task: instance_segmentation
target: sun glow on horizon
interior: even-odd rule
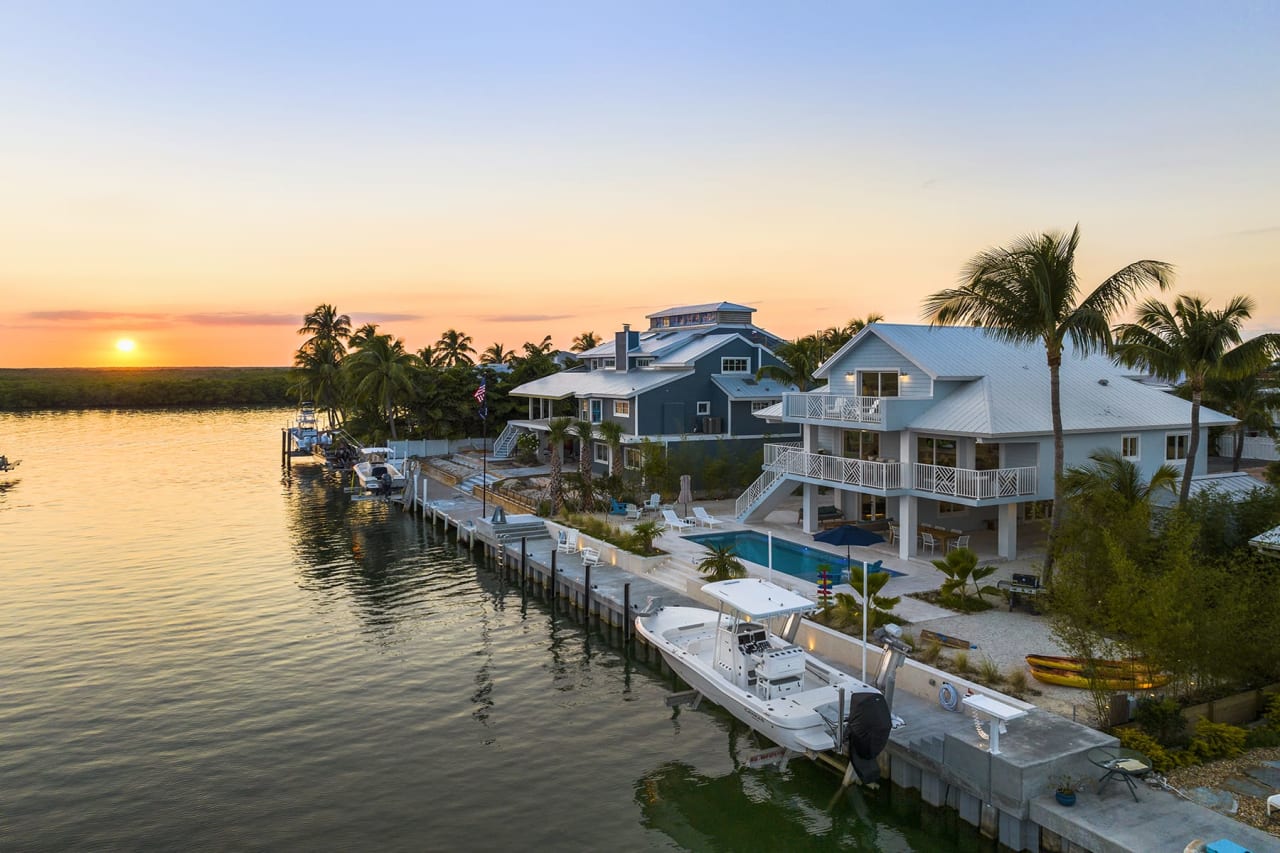
[[[122,353],[132,353],[136,348],[136,342],[129,338],[122,338],[117,340],[115,346],[118,351]]]

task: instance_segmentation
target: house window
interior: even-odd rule
[[[635,366],[638,368],[646,367],[652,364],[653,360],[652,358],[636,358],[635,361]]]
[[[615,367],[615,359],[612,358],[602,359],[601,364],[602,368],[609,369]]]
[[[623,447],[623,462],[624,468],[632,470],[640,470],[642,463],[642,455],[640,449],[629,447]]]
[[[1166,460],[1172,461],[1183,460],[1187,458],[1188,447],[1190,435],[1189,433],[1175,433],[1166,435]]]
[[[920,437],[918,441],[917,454],[917,462],[924,464],[930,464],[943,467],[955,467],[957,463],[957,444],[956,439]]]
[[[579,418],[586,421],[589,417],[590,411],[590,401],[585,399],[580,402],[580,411]]]
[[[594,447],[594,461],[600,463],[608,464],[610,460],[609,445],[595,442]]]
[[[968,507],[964,505],[950,502],[940,501],[938,504],[938,511],[939,517],[946,516],[954,516],[962,514],[966,512]]]
[[[897,397],[899,393],[899,373],[895,371],[862,371],[859,392],[861,396],[870,397]]]
[[[700,416],[706,416],[711,414],[711,405],[710,401],[698,401],[696,405],[696,414]]]
[[[844,432],[844,456],[851,458],[866,459],[880,456],[880,433],[872,431],[863,431],[849,430]]]
[[[614,416],[629,417],[631,413],[630,401],[614,400],[613,411]]]
[[[995,470],[1000,468],[1000,448],[998,444],[984,443],[975,445],[975,466],[976,470]]]
[[[1137,460],[1140,456],[1139,435],[1124,435],[1121,440],[1122,448],[1122,456],[1126,459]]]
[[[750,372],[750,362],[748,358],[742,357],[726,357],[721,359],[721,373],[728,374],[741,374]]]
[[[603,419],[603,401],[597,399],[591,401],[590,410],[590,419],[591,423],[600,423]]]
[[[781,401],[776,399],[770,400],[755,400],[751,402],[751,412],[754,414],[773,405]]]

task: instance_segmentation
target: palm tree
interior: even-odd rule
[[[310,399],[317,408],[326,411],[330,426],[339,423],[338,410],[342,403],[343,387],[340,369],[341,365],[340,346],[328,341],[317,340],[295,352],[292,390],[297,392],[300,400]]]
[[[736,556],[731,544],[707,544],[711,553],[700,562],[697,566],[698,571],[702,573],[708,582],[714,582],[742,578],[747,576],[746,568]]]
[[[1259,372],[1267,366],[1280,348],[1280,334],[1265,334],[1242,343],[1241,326],[1251,315],[1254,304],[1250,296],[1233,297],[1224,309],[1217,311],[1209,309],[1207,301],[1197,296],[1179,295],[1172,308],[1153,298],[1138,307],[1134,322],[1117,327],[1117,357],[1125,364],[1146,369],[1158,377],[1172,382],[1183,376],[1191,399],[1191,428],[1179,498],[1181,504],[1188,499],[1200,437],[1200,410],[1207,380],[1211,378],[1233,379]]]
[[[1078,224],[1068,236],[1059,232],[1023,236],[1007,248],[988,249],[975,256],[964,266],[960,286],[935,293],[925,299],[924,314],[934,325],[969,322],[985,327],[996,339],[1016,343],[1042,343],[1049,371],[1054,454],[1054,506],[1061,506],[1061,481],[1064,465],[1064,442],[1060,390],[1060,370],[1065,342],[1069,338],[1079,354],[1106,351],[1111,342],[1110,321],[1139,290],[1153,283],[1164,290],[1173,276],[1170,264],[1152,260],[1133,261],[1107,278],[1080,300],[1080,285],[1073,265],[1080,235]],[[1051,518],[1044,571],[1046,582],[1051,578],[1057,536],[1062,516],[1056,511]]]
[[[1237,419],[1238,423],[1234,429],[1233,472],[1239,471],[1247,431],[1255,431],[1263,434],[1274,440],[1280,436],[1280,430],[1276,429],[1275,422],[1280,410],[1280,390],[1257,373],[1235,379],[1207,378],[1204,393],[1204,402],[1213,408]]]
[[[440,366],[451,367],[461,365],[470,365],[474,363],[471,356],[476,353],[471,345],[473,341],[470,335],[463,334],[454,329],[447,329],[441,336],[435,347]]]
[[[514,350],[507,350],[501,342],[495,342],[480,354],[480,362],[483,364],[509,364],[515,356]]]
[[[416,354],[425,367],[444,367],[439,362],[439,355],[436,349],[430,344],[419,349]]]
[[[348,341],[350,348],[354,350],[373,338],[378,335],[378,326],[374,323],[367,323],[352,332]]]
[[[588,513],[593,512],[595,507],[595,497],[593,492],[592,475],[592,465],[593,461],[592,444],[593,424],[588,420],[577,420],[574,426],[575,431],[579,438],[580,445],[579,460],[579,468],[581,483],[581,490],[582,510]]]
[[[597,431],[610,448],[611,453],[610,470],[610,476],[614,478],[621,478],[623,463],[622,456],[621,441],[624,430],[620,423],[606,420],[596,425]]]
[[[1090,454],[1091,464],[1069,467],[1063,475],[1063,495],[1069,498],[1102,499],[1113,498],[1118,499],[1122,508],[1127,510],[1142,504],[1149,504],[1160,491],[1174,493],[1179,477],[1177,469],[1167,464],[1159,467],[1148,481],[1144,481],[1138,466],[1113,448],[1101,448]]]
[[[414,371],[421,364],[417,356],[405,350],[403,341],[388,335],[375,334],[360,340],[358,346],[344,362],[344,368],[348,370],[356,398],[363,401],[376,402],[388,421],[391,440],[397,439],[395,411],[400,398],[412,392]]]
[[[869,313],[863,318],[851,318],[846,324],[843,330],[846,341],[854,336],[868,326],[878,322],[882,322],[886,319],[882,314],[876,313]]]
[[[593,331],[587,331],[580,334],[573,339],[570,349],[575,352],[584,352],[599,345],[601,341]]]
[[[303,325],[298,331],[299,335],[310,335],[301,348],[305,350],[312,350],[321,345],[330,345],[334,349],[339,360],[346,353],[345,342],[351,335],[351,318],[345,314],[339,314],[334,306],[327,304],[321,304],[303,318]]]
[[[783,364],[764,364],[757,370],[756,377],[773,379],[780,382],[793,384],[801,391],[806,391],[815,386],[813,373],[821,364],[822,343],[815,336],[807,336],[779,345],[774,353]]]
[[[558,514],[563,501],[563,474],[562,470],[563,460],[562,452],[572,421],[568,418],[556,418],[549,421],[548,426],[549,460],[549,480],[548,487],[552,516]]]

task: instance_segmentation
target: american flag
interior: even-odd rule
[[[475,391],[473,395],[478,404],[483,407],[486,396],[486,380],[482,379],[481,383]]]

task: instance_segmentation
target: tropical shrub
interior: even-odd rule
[[[1135,721],[1142,730],[1165,746],[1185,746],[1187,742],[1186,731],[1186,722],[1180,704],[1172,698],[1162,699],[1142,699],[1138,702],[1135,714]]]
[[[940,587],[940,596],[943,603],[965,612],[988,609],[991,605],[982,598],[984,594],[998,592],[995,587],[981,585],[980,581],[992,575],[997,569],[993,566],[977,567],[978,555],[971,548],[957,548],[948,553],[944,559],[931,561],[947,578]],[[971,582],[976,599],[971,599],[969,589]]]
[[[708,546],[711,553],[698,564],[697,569],[711,582],[747,577],[746,568],[736,556],[731,545],[713,545]]]
[[[1203,718],[1197,721],[1195,732],[1187,751],[1195,761],[1204,762],[1239,756],[1243,751],[1247,733],[1242,727],[1221,723],[1216,723]]]

